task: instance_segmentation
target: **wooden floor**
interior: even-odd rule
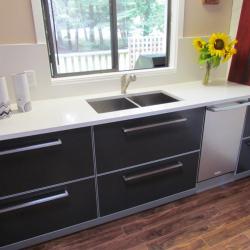
[[[43,244],[29,249],[30,250],[76,250],[80,249],[87,250],[122,250],[126,249],[139,250],[160,250],[164,249],[173,250],[189,250],[202,249],[225,250],[230,249],[245,250],[250,249],[250,178],[249,178],[217,188],[153,209],[103,225]]]

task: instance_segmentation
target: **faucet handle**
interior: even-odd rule
[[[134,74],[124,74],[123,76],[122,74],[121,81],[121,92],[122,94],[126,94],[127,89],[130,83],[130,82],[135,81],[136,81],[136,75]]]
[[[130,77],[130,81],[136,81],[137,77],[136,78],[136,74],[130,74],[129,79]]]

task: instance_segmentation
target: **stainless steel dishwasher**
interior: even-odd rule
[[[238,157],[244,123],[246,111],[246,108],[250,103],[247,101],[241,102],[228,103],[221,105],[209,107],[207,108],[204,128],[203,140],[201,154],[198,182],[200,182],[224,174],[235,171]]]

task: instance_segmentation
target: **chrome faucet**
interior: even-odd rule
[[[121,78],[121,94],[125,94],[127,93],[127,89],[130,83],[136,81],[136,79],[137,79],[135,74],[124,74]]]

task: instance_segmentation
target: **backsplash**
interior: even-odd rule
[[[241,12],[242,4],[243,4],[243,0],[234,0],[233,2],[232,15],[231,22],[230,33],[232,37],[236,37],[239,21],[240,16]]]
[[[32,100],[37,100],[81,95],[85,95],[105,92],[116,91],[120,90],[120,79],[110,80],[103,80],[79,83],[77,84],[55,84],[51,83],[50,73],[46,45],[42,44],[24,44],[22,45],[0,45],[0,74],[7,77],[10,95],[12,102],[14,101],[13,88],[12,89],[11,75],[22,72],[26,70],[35,70],[37,77],[37,86],[31,88],[31,96]],[[179,40],[177,71],[174,73],[169,74],[153,75],[150,77],[138,77],[138,79],[135,83],[131,84],[130,88],[138,88],[156,85],[168,84],[172,84],[180,82],[195,81],[202,79],[204,72],[197,63],[197,55],[192,46],[192,38],[184,38]],[[226,78],[227,68],[227,64],[224,64],[214,71],[212,77],[217,78]]]

